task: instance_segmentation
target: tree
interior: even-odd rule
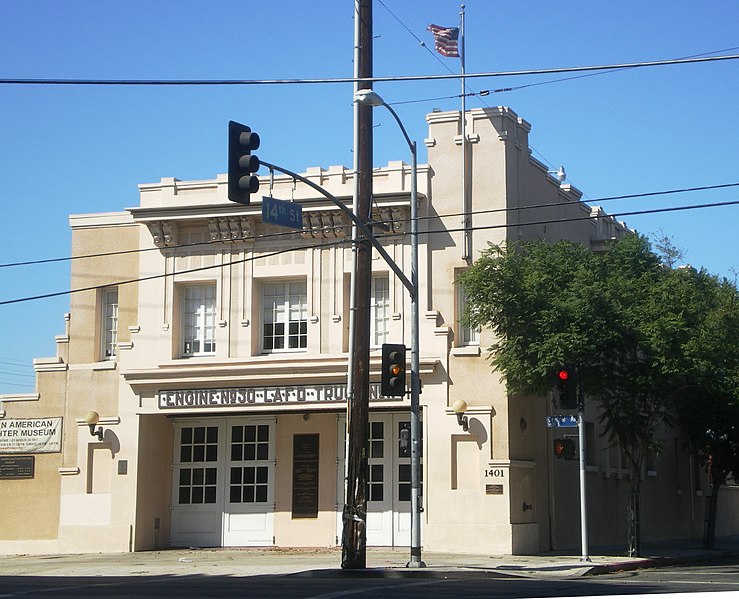
[[[631,475],[631,489],[628,513],[628,555],[640,554],[639,503],[642,468],[649,452],[657,449],[653,434],[660,423],[671,423],[675,390],[685,370],[684,348],[690,344],[701,317],[696,304],[686,303],[690,294],[683,280],[662,264],[644,236],[631,235],[609,245],[606,250],[598,254],[571,242],[548,243],[541,241],[511,242],[504,246],[490,246],[460,279],[469,299],[471,325],[491,326],[497,339],[489,349],[492,365],[503,374],[509,392],[544,394],[551,386],[551,373],[562,364],[577,364],[582,392],[599,401],[606,436],[621,448]]]
[[[675,394],[681,424],[687,432],[691,446],[705,466],[712,494],[706,498],[703,546],[712,549],[714,544],[719,490],[731,478],[739,482],[739,343],[739,294],[735,283],[725,279],[721,280],[705,272],[689,268],[676,273],[698,296],[695,300],[700,307],[702,319],[691,343],[685,347],[685,377]]]

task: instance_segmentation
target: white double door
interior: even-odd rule
[[[369,417],[369,442],[367,508],[367,545],[372,546],[410,546],[411,475],[410,452],[410,419],[408,414],[385,414],[371,413]],[[345,482],[346,426],[346,417],[341,417],[338,422],[339,430],[339,443],[338,494],[337,527],[339,540],[343,528],[342,515],[346,486]]]
[[[174,423],[174,438],[170,545],[175,546],[249,546],[272,545],[274,534],[274,420],[249,417],[229,417],[179,420]]]

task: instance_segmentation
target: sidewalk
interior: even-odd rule
[[[422,555],[426,568],[406,568],[410,550],[391,548],[367,548],[367,568],[362,570],[341,570],[341,548],[258,548],[174,549],[118,554],[18,555],[3,556],[0,560],[0,576],[101,576],[226,575],[231,576],[286,575],[321,576],[332,575],[394,577],[407,576],[430,577],[495,577],[508,576],[550,578],[565,578],[717,559],[729,555],[739,555],[739,536],[717,538],[715,550],[701,550],[699,540],[658,544],[644,544],[642,553],[646,557],[630,558],[617,555],[623,548],[594,550],[589,562],[582,562],[579,555],[564,555],[551,553],[528,556],[494,555],[463,555],[425,551]]]

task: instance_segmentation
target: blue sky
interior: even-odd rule
[[[311,166],[352,165],[352,84],[205,87],[103,87],[0,85],[0,204],[4,210],[1,264],[70,255],[69,214],[118,211],[138,204],[137,185],[167,177],[205,180],[225,171],[226,127],[229,118],[248,124],[261,135],[260,158],[301,172]],[[189,1],[0,0],[0,78],[167,79],[259,79],[352,77],[353,0],[255,2],[250,0]],[[567,74],[469,80],[471,92],[536,84],[519,90],[468,99],[468,108],[507,105],[532,124],[530,140],[536,158],[555,168],[564,164],[570,182],[584,192],[587,202],[609,196],[739,182],[738,137],[739,60],[627,70],[561,81]],[[466,0],[467,73],[498,72],[672,59],[704,54],[739,54],[739,2],[727,0],[705,3],[670,0],[603,2],[572,0],[567,2]],[[428,75],[458,72],[459,60],[436,56],[427,24],[458,25],[460,3],[444,0],[374,0],[374,68],[376,76]],[[69,297],[0,306],[0,394],[33,391],[32,358],[55,356],[54,336],[63,333]],[[662,232],[686,252],[685,261],[728,277],[739,267],[738,206],[622,218],[629,226],[647,234]],[[459,109],[459,82],[451,81],[377,83],[375,90],[395,106],[425,160],[426,112]],[[69,264],[62,262],[48,265],[0,268],[0,301],[69,289]],[[612,213],[737,199],[737,187],[721,190],[602,203]],[[407,157],[407,147],[389,114],[375,110],[375,165]]]

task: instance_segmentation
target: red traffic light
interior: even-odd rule
[[[567,381],[570,377],[569,371],[565,369],[563,369],[558,371],[557,375],[559,380],[563,381]]]

